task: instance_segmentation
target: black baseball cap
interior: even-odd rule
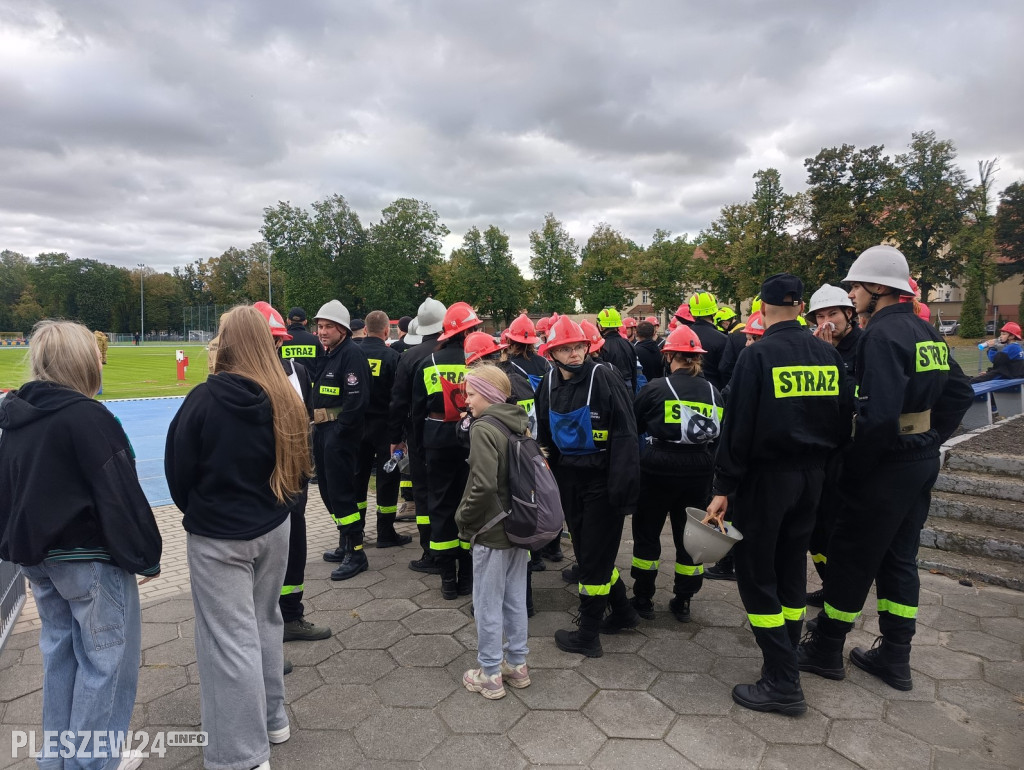
[[[365,328],[365,323],[363,319],[359,318],[352,318],[351,321],[351,331],[354,332]]]
[[[302,322],[307,319],[306,311],[300,307],[293,307],[288,314],[289,320]]]
[[[800,278],[788,273],[778,273],[767,278],[762,284],[760,294],[762,303],[777,306],[796,306],[801,304],[805,286]]]
[[[408,316],[404,316],[399,319],[398,323],[398,327],[401,332],[408,333],[408,328],[411,321],[412,317]]]

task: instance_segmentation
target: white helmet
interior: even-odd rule
[[[322,306],[314,317],[314,320],[322,319],[339,324],[351,333],[351,320],[349,311],[339,300],[332,300]]]
[[[408,346],[414,346],[420,344],[422,341],[422,337],[419,332],[418,319],[413,317],[408,326],[408,331],[405,338],[405,341]]]
[[[887,245],[879,245],[868,248],[858,256],[843,281],[845,283],[870,283],[879,284],[912,296],[916,293],[909,284],[910,274],[906,258],[898,249]]]
[[[743,535],[732,526],[727,526],[724,533],[712,526],[703,524],[702,521],[707,512],[687,506],[686,511],[687,517],[684,528],[683,542],[684,548],[696,564],[701,564],[705,562],[716,562],[727,554],[738,541],[743,539]]]
[[[444,324],[444,317],[447,310],[444,304],[428,296],[419,307],[416,317],[418,321],[418,334],[422,336],[426,336],[439,333],[443,330]]]
[[[833,307],[839,307],[854,308],[853,302],[849,299],[848,292],[840,287],[826,284],[812,294],[808,310],[805,315],[810,319],[816,311]]]

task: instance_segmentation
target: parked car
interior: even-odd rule
[[[995,333],[995,320],[991,320],[986,323],[985,330],[986,334],[990,337],[994,337]]]
[[[959,329],[958,319],[942,319],[939,324],[939,330],[941,334],[948,336],[957,334]]]

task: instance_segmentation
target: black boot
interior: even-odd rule
[[[561,547],[561,535],[555,537],[552,541],[544,545],[540,550],[540,554],[543,558],[553,562],[559,562],[563,560],[564,556]]]
[[[845,673],[842,655],[845,637],[828,637],[821,632],[820,627],[816,626],[813,631],[809,631],[797,648],[798,670],[816,674],[825,678],[836,680],[841,680],[845,678]]]
[[[345,556],[340,565],[331,574],[331,581],[340,581],[349,579],[368,569],[368,562],[363,548],[362,533],[357,533],[346,538]]]
[[[527,571],[526,586],[526,609],[528,618],[532,618],[535,614],[532,584],[532,577],[529,571]]]
[[[394,525],[396,518],[396,514],[392,513],[388,514],[381,514],[378,509],[377,520],[377,538],[375,546],[377,548],[399,547],[412,542],[411,536],[398,533],[394,530]]]
[[[824,587],[815,591],[807,593],[805,601],[806,605],[817,607],[823,607],[824,603]]]
[[[346,539],[344,535],[339,534],[339,544],[338,548],[332,551],[324,552],[322,560],[333,563],[341,563],[344,559],[346,551],[345,542],[346,544]]]
[[[578,619],[579,631],[558,630],[555,634],[555,642],[557,647],[563,651],[582,654],[588,657],[597,658],[603,655],[599,634],[600,618],[580,615]]]
[[[446,600],[454,600],[458,598],[457,577],[457,569],[455,560],[448,558],[440,565],[441,585],[441,590],[442,598]]]
[[[654,600],[657,571],[653,570],[641,570],[635,567],[630,570],[634,579],[633,588],[633,595],[629,602],[642,619],[655,620]]]
[[[728,580],[735,581],[736,577],[734,569],[734,560],[731,552],[721,559],[714,565],[710,567],[706,567],[704,571],[704,577],[714,580]]]
[[[630,604],[640,617],[647,620],[655,620],[655,611],[653,603],[651,599],[635,595],[630,600]]]
[[[762,677],[756,684],[739,684],[732,689],[732,697],[734,702],[748,709],[763,712],[777,712],[791,717],[805,714],[807,707],[802,690],[798,682],[794,685],[775,681],[770,674]]]
[[[424,550],[421,559],[410,561],[409,566],[411,570],[428,574],[440,574],[440,569],[436,560],[429,551]]]
[[[636,629],[639,625],[640,617],[637,611],[627,599],[624,582],[619,578],[610,588],[609,603],[612,609],[611,613],[603,619],[600,628],[600,633],[613,634],[622,631]]]
[[[457,558],[457,596],[467,596],[472,595],[473,587],[472,560],[468,551],[463,551]]]
[[[573,564],[573,565],[562,570],[561,574],[564,581],[571,584],[579,582],[579,571],[578,564]]]
[[[911,645],[907,644],[897,644],[886,641],[883,637],[878,637],[870,651],[858,647],[851,650],[850,661],[859,668],[880,679],[893,688],[903,691],[912,691],[913,684],[909,662]]]
[[[530,555],[530,559],[528,563],[528,571],[533,572],[546,571],[546,565],[539,551],[531,551]]]
[[[690,604],[690,597],[676,596],[669,602],[669,608],[672,613],[678,622],[687,623],[691,621]]]

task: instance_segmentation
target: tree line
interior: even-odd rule
[[[966,292],[960,328],[969,336],[983,333],[986,288],[1004,278],[1024,272],[1024,182],[1015,182],[995,196],[996,160],[980,161],[975,185],[957,162],[956,146],[930,132],[915,133],[904,152],[888,156],[883,146],[826,148],[805,161],[806,187],[801,193],[785,193],[779,171],[770,167],[754,173],[751,198],[723,206],[717,218],[693,238],[658,228],[647,245],[634,242],[607,223],[598,224],[584,244],[578,244],[552,212],[529,237],[531,278],[526,278],[512,256],[508,236],[497,226],[471,227],[458,247],[445,257],[442,242],[450,231],[429,203],[401,197],[382,210],[379,219],[365,226],[342,195],[332,195],[304,209],[283,201],[265,208],[259,242],[161,273],[142,267],[131,269],[57,253],[43,253],[32,259],[12,251],[0,251],[0,331],[28,330],[39,318],[59,316],[78,320],[91,327],[119,333],[139,330],[141,289],[145,291],[145,328],[183,332],[183,308],[271,299],[280,309],[300,305],[312,311],[329,298],[339,298],[356,317],[380,308],[394,317],[412,314],[427,295],[445,302],[468,301],[482,314],[508,324],[521,310],[544,313],[576,309],[594,313],[607,306],[624,307],[639,288],[648,291],[653,307],[673,310],[688,291],[705,286],[728,304],[753,296],[766,275],[785,270],[802,276],[809,288],[840,280],[861,250],[883,241],[903,250],[923,292],[941,284],[961,284]]]

